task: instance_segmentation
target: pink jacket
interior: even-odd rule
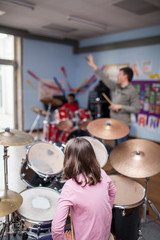
[[[66,219],[68,214],[69,208],[71,209],[71,214],[73,223],[74,231],[74,236],[75,240],[107,240],[110,234],[110,230],[112,218],[112,209],[115,195],[116,191],[115,187],[109,176],[105,172],[104,170],[101,170],[102,181],[92,186],[87,185],[83,187],[75,182],[75,180],[71,179],[66,182],[62,190],[56,210],[52,223],[52,227],[51,228],[53,240],[65,240],[64,232],[64,228]],[[79,178],[83,180],[83,176],[81,174]]]

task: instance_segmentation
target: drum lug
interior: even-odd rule
[[[123,218],[126,214],[125,209],[123,209],[122,212],[122,213]]]
[[[21,177],[22,176],[23,179],[26,175],[25,173],[22,173]]]
[[[22,158],[21,164],[25,163],[26,159]]]

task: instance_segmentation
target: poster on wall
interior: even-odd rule
[[[141,108],[139,114],[132,114],[132,116],[131,121],[132,121],[130,134],[131,136],[143,138],[151,140],[158,142],[160,142],[160,82],[158,81],[150,81],[146,80],[148,81],[132,81],[132,84],[134,84],[136,88],[139,93],[140,101],[140,106]]]
[[[39,82],[38,91],[38,95],[39,99],[41,99],[47,97],[51,97],[55,96],[62,95],[62,92],[59,88],[57,91],[57,84],[52,80],[42,80],[40,81]],[[59,83],[62,87],[63,89],[64,87],[64,81],[60,80],[58,81]]]
[[[130,65],[128,64],[112,64],[114,65],[110,64],[112,65],[106,65],[104,71],[104,72],[109,78],[110,79],[111,79],[116,82],[117,81],[117,77],[119,73],[120,68],[127,67]]]

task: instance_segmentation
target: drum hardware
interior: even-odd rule
[[[123,137],[128,135],[129,133],[129,128],[124,122],[117,120],[109,118],[100,118],[102,119],[97,119],[90,122],[87,127],[87,130],[94,136],[102,139],[111,140],[119,139]]]
[[[24,238],[26,234],[26,239],[29,235],[29,237],[37,239],[40,235],[44,236],[50,232],[52,219],[58,202],[59,196],[60,194],[56,191],[50,188],[38,187],[34,187],[36,188],[32,188],[24,190],[19,194],[23,197],[23,202],[21,206],[14,213],[12,217],[12,221],[14,224],[14,230],[17,235],[17,233],[23,236],[23,238]]]
[[[61,173],[63,169],[63,163],[64,155],[61,149],[56,144],[52,144],[47,142],[40,142],[32,145],[28,150],[26,158],[26,161],[22,162],[22,164],[20,172],[20,176],[22,180],[23,181],[30,187],[37,187],[41,186],[46,187],[50,187],[53,183],[57,175]]]
[[[148,198],[147,196],[148,188],[149,177],[147,178],[145,178],[145,196],[143,206],[144,212],[143,210],[143,215],[141,221],[142,226],[143,224],[152,222],[157,221],[159,221],[160,219],[160,214],[157,209],[154,205]],[[149,204],[149,205],[157,217],[157,218],[152,220],[148,220],[146,216],[147,214],[147,204]]]
[[[39,124],[40,116],[47,116],[47,112],[45,110],[37,108],[38,107],[31,107],[32,110],[36,113],[37,113],[37,115],[33,123],[29,132],[31,135],[32,133],[36,126],[37,126],[37,137],[36,135],[35,140],[39,140],[40,139],[39,128]]]
[[[77,118],[77,122],[76,126],[81,129],[86,129],[86,128],[88,124],[92,119],[92,116],[90,110],[86,109],[79,109],[74,113],[76,120]]]
[[[26,133],[18,130],[11,130],[7,127],[4,132],[0,132],[0,144],[4,146],[4,157],[3,155],[4,162],[4,190],[0,190],[0,217],[1,217],[5,216],[5,221],[1,234],[1,240],[2,240],[5,232],[6,232],[6,238],[9,240],[10,238],[10,221],[9,214],[13,212],[19,208],[22,203],[23,199],[19,194],[15,192],[8,189],[8,157],[9,159],[8,152],[8,147],[11,146],[18,146],[30,144],[32,141],[33,143],[33,137]]]
[[[95,104],[96,106],[96,117],[99,118],[103,115],[102,114],[101,104],[103,104],[107,102],[104,100],[100,100],[99,96],[98,98],[94,99],[97,101],[91,102],[91,104]]]
[[[54,112],[55,122],[58,129],[64,131],[62,130],[67,130],[73,127],[72,116],[73,118],[72,113],[68,108],[63,108],[63,107],[59,109],[56,109]]]
[[[145,192],[144,201],[142,205],[143,209],[143,213],[142,217],[141,222],[140,224],[144,224],[146,223],[155,221],[160,220],[160,214],[154,205],[148,198],[147,196],[148,192],[148,187],[149,177],[153,176],[159,173],[160,171],[159,157],[160,155],[160,149],[159,145],[153,142],[147,140],[141,139],[136,139],[132,140],[128,140],[116,146],[112,151],[110,155],[110,160],[111,164],[116,171],[126,176],[134,178],[145,178]],[[146,217],[147,213],[147,207],[148,203],[151,208],[155,214],[157,218],[152,220],[148,220]],[[141,231],[139,231],[140,233],[141,235]]]
[[[116,236],[118,239],[125,240],[137,240],[139,236],[140,224],[140,209],[142,206],[144,201],[145,195],[145,190],[143,186],[141,184],[136,181],[125,176],[119,175],[110,175],[110,177],[115,185],[117,190],[114,202],[113,210],[112,231]]]

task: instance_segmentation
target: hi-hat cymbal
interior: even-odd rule
[[[31,135],[21,131],[17,130],[12,130],[14,129],[10,130],[9,128],[7,128],[2,132],[0,132],[0,145],[7,146],[16,146],[27,145],[33,142],[34,140],[34,139]]]
[[[18,209],[21,205],[23,201],[23,199],[21,195],[13,191],[9,190],[0,190],[0,217],[2,217],[8,215]]]
[[[160,146],[157,144],[148,140],[140,139],[135,139],[131,140],[128,140],[117,145],[112,151],[109,158],[110,158],[110,162],[114,169],[120,173],[126,176],[136,178],[144,178],[149,177],[155,175],[160,172],[160,158],[159,160],[160,152]]]
[[[31,107],[31,108],[34,112],[39,114],[43,116],[46,116],[47,114],[48,113],[44,110],[37,107]]]
[[[129,134],[129,128],[124,122],[117,120],[109,118],[101,118],[92,121],[88,124],[87,129],[91,134],[99,138],[108,140],[112,140],[119,139]]]
[[[57,107],[62,105],[63,104],[62,100],[59,99],[55,97],[53,98],[49,97],[45,97],[39,100],[45,104],[51,104],[53,106],[57,106]]]

